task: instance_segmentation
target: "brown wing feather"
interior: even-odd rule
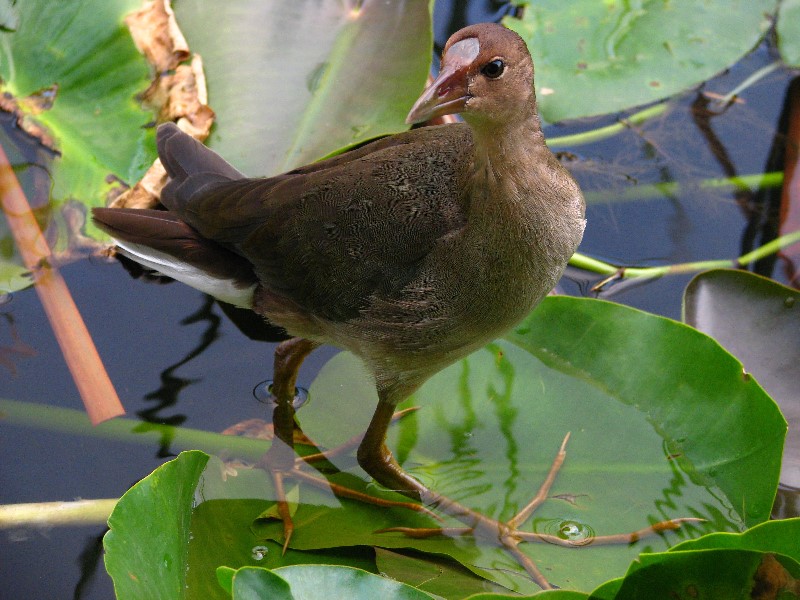
[[[465,125],[449,125],[446,136],[426,128],[380,140],[350,153],[273,178],[223,181],[214,173],[191,174],[175,188],[176,201],[170,207],[198,232],[247,259],[264,287],[288,298],[312,314],[334,321],[355,317],[372,296],[391,296],[413,279],[416,264],[430,252],[438,240],[465,224],[466,179],[469,175],[456,169],[465,169],[470,162],[453,156],[471,151],[471,134]]]

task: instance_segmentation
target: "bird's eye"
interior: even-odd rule
[[[495,79],[501,76],[504,70],[505,66],[504,62],[499,59],[495,59],[486,64],[481,68],[481,72],[486,76],[491,79]]]

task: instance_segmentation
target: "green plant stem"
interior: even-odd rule
[[[648,120],[659,116],[667,110],[669,103],[663,102],[632,114],[625,118],[621,118],[617,123],[576,134],[556,137],[548,139],[548,144],[551,148],[562,147],[571,147],[583,145],[607,139],[643,123]],[[718,104],[723,105],[729,102],[744,90],[753,85],[781,66],[780,61],[776,61],[765,66],[753,73],[734,89],[717,101]]]
[[[237,436],[231,436],[183,427],[178,428],[159,424],[153,424],[126,418],[117,418],[92,427],[84,411],[5,399],[0,399],[0,424],[39,428],[71,434],[102,438],[121,442],[157,445],[162,435],[167,434],[172,441],[173,447],[178,450],[199,449],[211,454],[225,454],[248,460],[258,460],[269,447],[269,442]]]
[[[556,137],[548,139],[548,144],[551,148],[562,147],[571,147],[588,144],[610,138],[629,129],[632,126],[639,125],[649,119],[657,117],[667,110],[667,103],[661,103],[635,113],[626,118],[620,119],[617,123],[603,127],[576,134]]]
[[[681,188],[687,185],[676,182],[664,182],[666,183],[649,184],[638,186],[631,186],[622,190],[589,192],[584,195],[588,203],[602,203],[648,199],[659,197],[677,195]],[[783,185],[784,173],[780,171],[738,176],[727,178],[712,178],[703,180],[696,184],[699,190],[733,190],[750,191],[760,188],[774,188]]]
[[[72,526],[105,524],[118,499],[101,499],[81,500],[69,502],[47,502],[10,505],[0,505],[0,530],[16,527],[37,526]]]
[[[750,75],[741,83],[717,101],[718,106],[727,104],[744,91],[774,71],[781,67],[782,63],[778,60],[762,67]]]
[[[739,268],[778,252],[800,242],[800,230],[781,236],[746,254],[734,259],[722,259],[698,261],[651,267],[623,267],[602,261],[577,253],[570,259],[570,265],[585,270],[607,276],[607,278],[595,285],[592,291],[600,291],[608,284],[620,279],[647,278],[656,278],[666,275],[682,274],[717,268]]]

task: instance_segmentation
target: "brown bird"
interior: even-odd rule
[[[304,356],[318,344],[329,343],[359,355],[374,376],[380,402],[357,453],[360,466],[380,484],[431,504],[515,549],[515,524],[500,523],[469,510],[425,487],[401,468],[384,443],[394,407],[438,371],[503,334],[528,314],[558,281],[583,235],[585,206],[578,185],[547,148],[540,125],[533,86],[534,64],[523,39],[498,24],[480,24],[457,31],[445,45],[439,76],[415,103],[406,120],[411,124],[458,112],[466,123],[421,128],[381,139],[345,154],[269,178],[247,178],[206,147],[168,123],[158,129],[158,152],[170,178],[160,197],[167,210],[94,209],[95,221],[114,238],[121,252],[136,261],[230,303],[252,309],[302,340],[289,349],[291,369],[296,369]]]

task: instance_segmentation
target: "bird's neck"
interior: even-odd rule
[[[474,153],[472,190],[481,190],[472,197],[470,208],[470,221],[480,225],[479,230],[490,233],[495,238],[489,242],[506,247],[509,253],[518,252],[521,247],[531,250],[527,260],[556,264],[567,261],[580,239],[583,230],[584,208],[582,196],[577,185],[546,145],[537,114],[534,106],[529,113],[502,125],[485,126],[473,124]]]

